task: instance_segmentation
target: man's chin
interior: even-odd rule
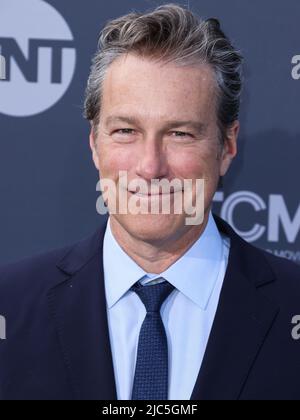
[[[121,226],[131,235],[141,240],[152,242],[163,241],[177,233],[184,225],[184,219],[183,215],[145,214],[139,214],[137,215],[117,215],[115,216]]]

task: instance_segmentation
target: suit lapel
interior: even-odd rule
[[[239,399],[248,376],[279,310],[277,305],[265,298],[260,289],[274,281],[273,275],[261,254],[237,236],[231,228],[224,222],[216,216],[216,221],[220,230],[227,234],[231,240],[230,256],[218,307],[204,359],[191,398],[193,400],[234,400]],[[247,246],[247,252],[245,252],[245,246]]]
[[[59,341],[66,368],[66,373],[75,399],[92,400],[117,400],[116,392],[106,310],[102,256],[102,246],[106,222],[93,236],[75,246],[57,265],[64,277],[56,286],[51,289],[48,295],[51,315],[55,322]]]

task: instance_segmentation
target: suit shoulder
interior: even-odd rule
[[[54,275],[57,275],[57,270],[56,266],[57,262],[67,254],[76,244],[66,246],[49,251],[37,254],[33,256],[24,258],[15,262],[3,265],[0,266],[0,295],[5,295],[5,291],[11,290],[26,289],[30,286],[31,291],[33,286],[42,287],[46,287],[50,285]]]
[[[273,273],[276,278],[279,289],[280,296],[288,299],[300,301],[300,266],[294,262],[285,258],[279,257],[274,255],[268,251],[260,250]]]
[[[300,286],[300,265],[288,259],[276,256],[271,253],[267,251],[262,251],[265,257],[265,258],[269,264],[278,275],[282,275],[283,274],[292,278],[294,278],[298,281]]]
[[[68,270],[71,262],[73,271],[77,271],[95,255],[99,250],[99,245],[104,234],[105,230],[105,224],[99,227],[96,231],[78,241],[66,246],[25,258],[19,261],[0,266],[0,298],[8,294],[15,295],[24,292],[24,295],[29,294],[28,290],[33,293],[48,290],[58,282],[67,278]],[[70,261],[69,254],[72,257]]]
[[[235,255],[238,259],[242,271],[249,273],[257,285],[264,284],[275,277],[280,287],[285,293],[290,294],[295,291],[298,298],[300,298],[300,266],[294,262],[277,256],[250,243],[240,236],[236,232],[230,225],[230,224],[215,214],[214,217],[219,231],[231,239],[231,245],[235,246]]]
[[[236,233],[229,225],[217,218],[219,224],[226,229],[225,233],[229,236],[238,251],[234,254],[239,257],[239,263],[241,270],[250,275],[252,279],[258,287],[267,284],[276,280],[274,286],[274,297],[280,300],[293,301],[300,300],[300,265],[288,259],[277,256],[266,250],[260,248],[248,242]]]

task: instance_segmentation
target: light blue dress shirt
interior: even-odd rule
[[[111,230],[109,218],[104,238],[103,251],[104,275],[108,322],[118,400],[130,400],[132,391],[137,353],[138,341],[140,329],[146,314],[145,307],[137,295],[128,289],[139,280],[145,285],[161,277],[168,281],[176,288],[161,306],[161,315],[167,334],[169,357],[169,400],[190,400],[203,359],[217,308],[228,261],[230,245],[230,240],[219,233],[211,212],[207,225],[201,236],[186,253],[165,271],[159,274],[146,273],[133,259],[126,254],[114,237]]]

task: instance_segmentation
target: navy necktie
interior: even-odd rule
[[[161,318],[160,311],[162,304],[174,289],[173,285],[165,281],[154,285],[143,286],[138,282],[131,288],[140,298],[146,309],[147,313],[140,330],[136,365],[132,395],[132,400],[168,400],[168,349],[166,332]]]

